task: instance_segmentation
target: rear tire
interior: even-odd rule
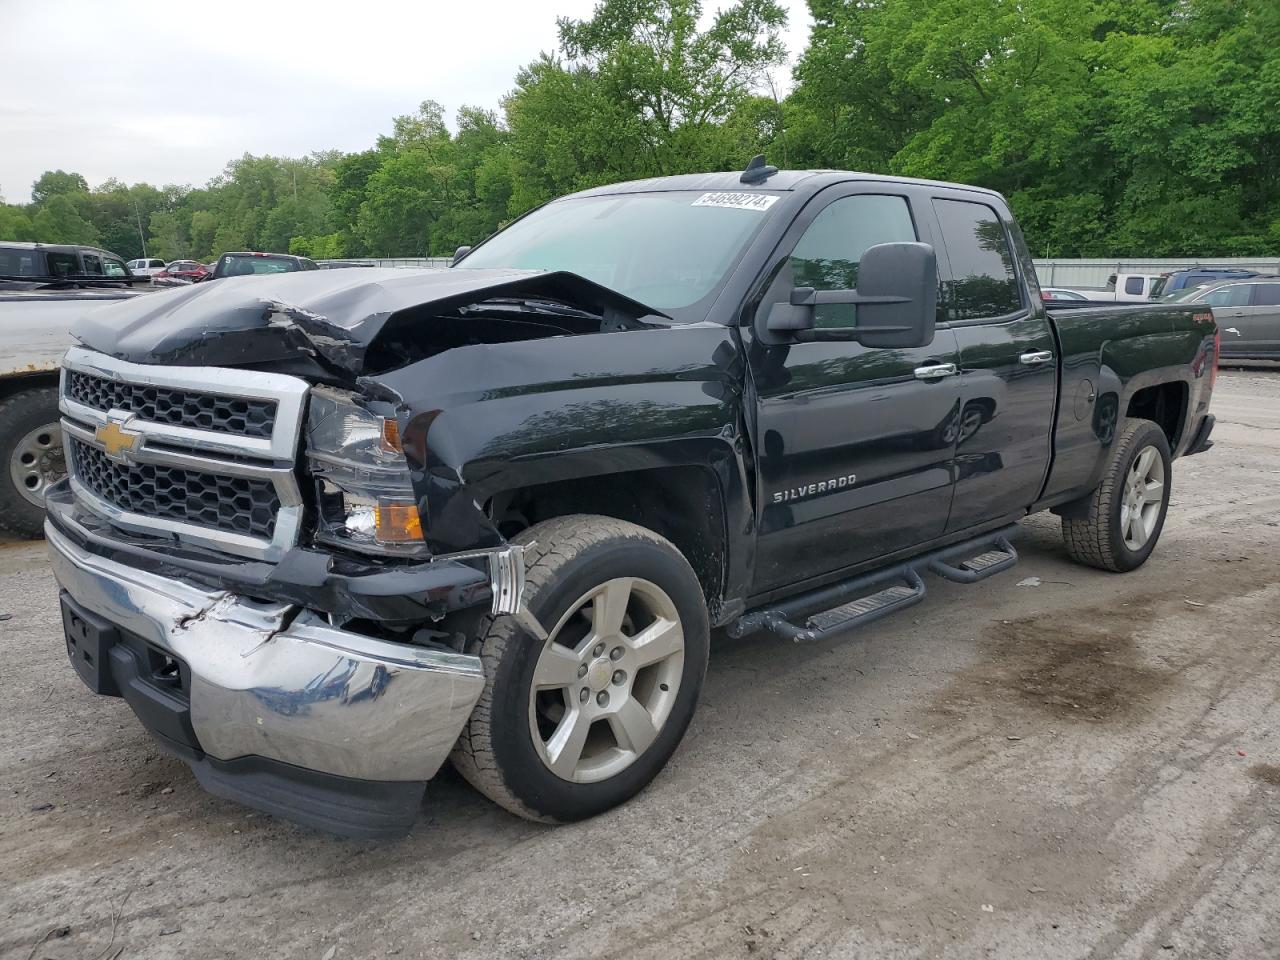
[[[67,473],[59,423],[58,394],[54,386],[22,390],[0,402],[0,533],[26,538],[41,537],[44,518],[44,491]]]
[[[468,650],[483,658],[486,686],[451,756],[455,768],[484,795],[518,816],[545,822],[570,822],[594,816],[630,799],[653,779],[675,751],[693,715],[708,661],[709,623],[701,586],[686,560],[671,543],[644,527],[607,517],[575,515],[539,523],[513,539],[528,544],[525,604],[551,636],[542,644],[509,616],[487,618]]]
[[[1114,572],[1126,572],[1141,566],[1152,552],[1160,536],[1167,511],[1171,489],[1171,460],[1168,442],[1163,430],[1152,421],[1135,419],[1125,423],[1116,440],[1101,483],[1088,500],[1086,516],[1062,519],[1063,536],[1069,555],[1078,563]]]

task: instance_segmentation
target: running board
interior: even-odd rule
[[[938,557],[930,561],[928,565],[929,571],[946,579],[965,584],[974,583],[1011,568],[1018,562],[1019,556],[1005,535],[999,535],[992,543],[992,549],[962,561],[958,567],[950,561],[949,557]]]
[[[748,613],[729,626],[729,635],[739,637],[764,629],[793,642],[817,642],[843,634],[919,603],[926,596],[926,587],[920,573],[926,571],[958,583],[974,583],[1006,570],[1017,563],[1019,557],[1008,539],[1018,528],[1012,526],[914,558],[903,563],[866,574],[787,600],[773,607]]]

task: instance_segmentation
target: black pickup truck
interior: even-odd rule
[[[49,490],[47,530],[72,662],[94,692],[124,697],[142,722],[214,793],[335,832],[377,837],[409,828],[429,779],[447,757],[484,794],[522,817],[565,822],[604,811],[641,791],[672,755],[695,711],[713,629],[819,642],[922,600],[928,573],[970,583],[1012,566],[1014,522],[1037,510],[1059,512],[1069,553],[1081,563],[1121,572],[1143,564],[1162,531],[1175,458],[1208,448],[1218,331],[1207,308],[1147,304],[1046,313],[1022,235],[999,194],[964,186],[837,172],[781,172],[754,163],[745,173],[680,176],[595,189],[543,205],[438,272],[322,271],[230,279],[107,308],[84,317],[62,372],[61,405],[71,478]]]

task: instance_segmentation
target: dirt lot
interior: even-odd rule
[[[927,602],[839,644],[794,649],[771,639],[717,642],[701,710],[672,767],[632,804],[586,824],[552,829],[521,822],[483,801],[449,770],[436,778],[412,836],[389,845],[338,841],[205,796],[183,766],[158,752],[121,701],[90,696],[64,661],[52,582],[38,544],[0,549],[0,663],[0,958],[123,958],[594,957],[1259,957],[1280,955],[1280,373],[1256,369],[1222,374],[1214,407],[1220,421],[1213,452],[1176,464],[1173,506],[1158,553],[1140,572],[1118,577],[1071,566],[1051,516],[1027,521],[1018,570],[973,588],[931,580]]]

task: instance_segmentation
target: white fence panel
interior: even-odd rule
[[[1111,274],[1126,273],[1159,274],[1201,266],[1246,269],[1267,274],[1280,274],[1280,258],[1209,258],[1061,259],[1038,259],[1034,261],[1041,285],[1070,288],[1104,289]]]

